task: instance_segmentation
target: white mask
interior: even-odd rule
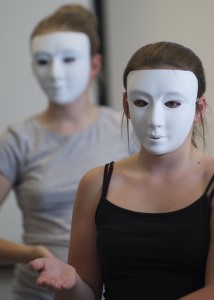
[[[52,33],[35,36],[32,40],[31,47],[33,58],[33,62],[34,72],[43,90],[48,97],[50,101],[62,105],[71,103],[78,99],[86,88],[89,82],[91,61],[90,52],[90,44],[88,36],[84,33],[78,32],[54,32]]]
[[[196,109],[196,104],[198,88],[198,82],[194,73],[190,71],[163,69],[153,69],[151,70],[140,70],[129,72],[127,79],[127,94],[131,121],[136,134],[143,148],[147,151],[153,154],[158,155],[169,153],[179,148],[184,142],[191,130],[194,120]]]

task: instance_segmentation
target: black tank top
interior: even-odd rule
[[[214,174],[203,195],[192,204],[182,209],[176,211],[163,213],[144,213],[131,211],[120,207],[108,201],[106,198],[113,168],[113,162],[105,166],[101,199],[97,208],[95,220],[97,228],[97,246],[102,268],[105,287],[105,291],[104,295],[106,300],[175,300],[204,286],[205,270],[206,262],[210,239],[210,226],[211,200],[214,194]]]

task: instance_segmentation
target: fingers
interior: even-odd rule
[[[36,281],[38,285],[49,289],[53,291],[58,291],[62,289],[68,289],[72,288],[75,284],[76,278],[76,273],[75,269],[71,266],[55,258],[39,258],[34,260],[29,263],[29,268],[40,273]]]
[[[47,288],[53,291],[58,291],[64,289],[68,289],[70,286],[69,281],[68,283],[64,282],[61,280],[57,278],[43,277],[41,274],[37,280],[37,284],[40,286]]]
[[[37,282],[38,285],[44,287],[55,290],[58,290],[60,288],[60,284],[54,279],[46,278],[48,277],[39,276],[36,282]]]
[[[45,263],[43,258],[39,258],[41,259],[36,259],[32,261],[28,264],[31,270],[38,271],[38,272],[42,271],[45,267]]]

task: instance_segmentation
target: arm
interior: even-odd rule
[[[45,247],[41,245],[32,246],[30,245],[26,245],[8,241],[6,240],[0,239],[0,262],[6,262],[15,263],[19,262],[23,263],[27,263],[32,260],[41,257],[51,257],[53,256],[51,252]]]
[[[16,243],[1,239],[0,240],[0,262],[9,262],[13,263],[20,262],[26,263],[33,259],[40,257],[47,256],[52,256],[52,255],[48,249],[44,247],[39,245],[37,246],[33,246],[21,244]],[[0,173],[0,203],[1,205],[6,198],[11,189],[12,184],[9,180]]]
[[[210,225],[210,231],[211,237],[209,250],[207,260],[206,273],[205,284],[204,288],[201,289],[183,297],[178,300],[210,300],[214,299],[214,211],[213,213],[214,207],[214,198],[212,201],[212,209]]]
[[[30,267],[39,272],[40,274],[37,281],[38,284],[56,291],[55,300],[90,300],[101,299],[102,287],[103,283],[102,282],[101,270],[96,247],[96,237],[95,214],[98,203],[100,197],[103,172],[103,168],[97,168],[86,174],[82,179],[77,190],[73,213],[69,251],[68,260],[68,265],[56,259],[40,259],[30,263]]]
[[[101,269],[97,251],[96,243],[97,233],[95,222],[95,215],[101,193],[103,173],[103,168],[98,168],[85,175],[81,182],[77,194],[74,209],[74,211],[71,232],[70,245],[68,259],[68,263],[74,267],[81,278],[88,286],[93,291],[94,297],[93,299],[100,299],[101,297],[103,281],[102,280]],[[60,300],[60,297],[56,297],[56,300]],[[87,299],[86,296],[80,299]]]

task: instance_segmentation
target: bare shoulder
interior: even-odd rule
[[[210,156],[206,156],[205,159],[205,170],[204,174],[205,174],[204,178],[205,180],[205,187],[208,187],[209,185],[209,189],[208,192],[212,207],[214,208],[214,197],[213,193],[214,189],[214,184],[213,180],[214,172],[214,157]],[[212,213],[213,217],[211,218],[214,218],[214,213],[213,215]],[[212,196],[212,201],[211,198]],[[214,221],[212,222],[214,223]],[[212,225],[214,226],[214,224]]]
[[[100,187],[102,183],[104,172],[104,166],[100,166],[92,169],[86,173],[84,175],[81,179],[79,184],[79,188],[83,188],[82,187],[92,190],[96,190],[98,186],[99,187]]]
[[[80,182],[80,186],[86,188],[93,189],[91,190],[96,189],[101,187],[103,182],[104,170],[105,166],[101,166],[92,169],[85,174],[82,178]],[[125,159],[113,163],[113,172],[116,173],[122,173],[128,170],[129,166],[130,166],[129,159]]]
[[[105,166],[101,166],[92,169],[85,174],[82,178],[79,184],[79,186],[77,190],[77,197],[78,201],[82,201],[79,199],[90,198],[88,197],[99,200],[101,195],[103,182],[104,172],[104,170]],[[127,166],[127,164],[126,160],[122,160],[114,163],[113,168],[113,174],[111,182],[114,181],[115,177],[122,174],[126,172]]]
[[[207,163],[211,163],[213,167],[214,165],[214,156],[208,155],[207,154],[206,159]]]
[[[207,176],[211,177],[214,173],[214,157],[210,156],[206,156],[205,161],[205,167],[207,174],[210,174]]]
[[[102,189],[103,176],[104,170],[104,166],[100,167],[98,167],[93,169],[89,171],[81,178],[76,194],[75,202],[75,206],[84,206],[86,209],[93,204],[96,207],[100,198]]]

